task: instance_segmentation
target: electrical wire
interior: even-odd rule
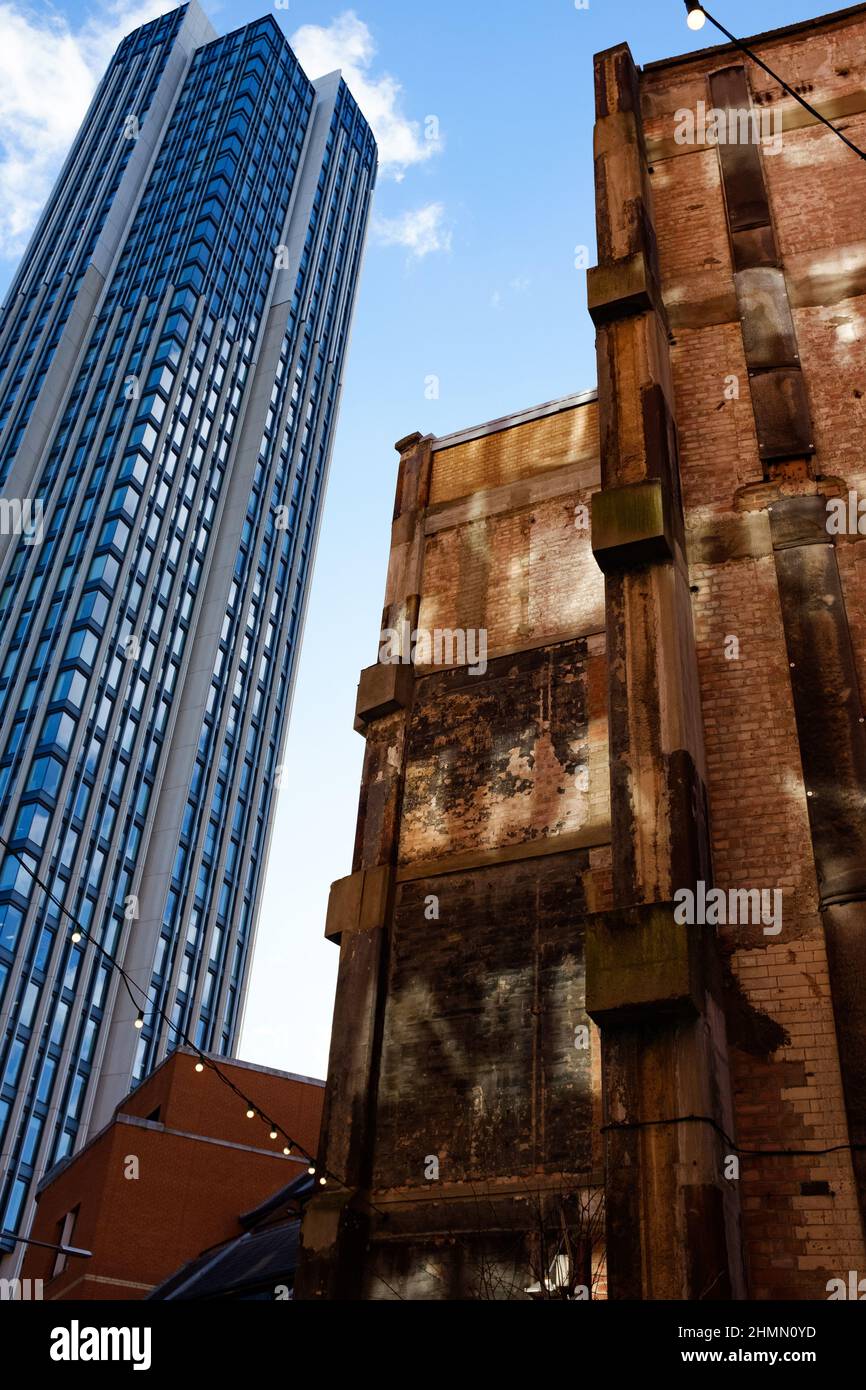
[[[212,1057],[205,1053],[173,1022],[160,1005],[151,1000],[146,990],[132,979],[112,954],[85,929],[24,859],[1,835],[0,845],[19,862],[35,883],[73,925],[75,934],[94,946],[119,974],[131,1001],[141,1018],[147,1005],[189,1049],[198,1059],[198,1065],[209,1070],[244,1103],[251,1118],[259,1117],[268,1127],[271,1134],[283,1139],[288,1150],[295,1151],[308,1162],[310,1175],[318,1177],[323,1186],[329,1181],[345,1189],[347,1185],[339,1177],[321,1166],[318,1161],[222,1070]],[[739,1146],[711,1116],[688,1115],[665,1119],[610,1123],[602,1126],[600,1133],[626,1132],[691,1123],[705,1124],[712,1128],[734,1153],[748,1157],[822,1157],[841,1152],[866,1152],[866,1144],[843,1144],[821,1149],[753,1149]],[[385,1211],[366,1197],[362,1200],[368,1209],[384,1216]],[[133,988],[142,996],[143,1006],[134,998]]]
[[[762,69],[813,117],[823,124],[830,130],[847,146],[862,159],[866,160],[866,153],[798,93],[752,50],[719,22],[702,4],[701,9],[711,23],[732,43]]]
[[[317,1158],[311,1154],[230,1078],[210,1055],[202,1051],[150,996],[145,988],[132,979],[117,959],[81,924],[18,851],[14,849],[4,837],[0,835],[0,846],[15,858],[36,885],[72,924],[75,943],[82,939],[93,945],[103,958],[116,970],[141,1021],[147,1011],[163,1020],[170,1031],[197,1056],[199,1067],[208,1069],[245,1104],[248,1113],[261,1119],[277,1137],[284,1141],[284,1151],[295,1152],[308,1163],[311,1176],[317,1176],[323,1186],[328,1180],[345,1187],[340,1179],[320,1165]],[[133,989],[141,996],[141,1000],[136,999]]]
[[[842,1152],[866,1152],[866,1143],[856,1143],[842,1144],[820,1149],[753,1149],[739,1146],[711,1116],[687,1115],[674,1118],[628,1122],[615,1122],[604,1125],[601,1130],[602,1134],[626,1131],[638,1131],[647,1129],[693,1123],[705,1124],[714,1129],[734,1153],[750,1157],[820,1157]]]

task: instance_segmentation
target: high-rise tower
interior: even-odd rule
[[[271,16],[219,39],[194,1],[127,36],[108,67],[10,290],[0,324],[0,1210],[0,1230],[17,1232],[27,1218],[33,1181],[108,1119],[116,1102],[186,1033],[201,1049],[229,1054],[237,1038],[300,636],[376,168],[374,137],[338,73],[311,83]],[[132,996],[102,952],[110,952],[171,1019],[170,1027]],[[73,918],[88,934],[74,942]]]

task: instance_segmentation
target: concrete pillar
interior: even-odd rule
[[[701,710],[686,561],[666,317],[660,295],[649,176],[643,145],[637,73],[626,45],[596,56],[596,177],[599,266],[589,272],[589,305],[597,330],[602,487],[593,504],[593,550],[606,578],[614,910],[591,918],[587,942],[587,1009],[601,1028],[609,1294],[616,1299],[723,1299],[744,1296],[736,1184],[725,1178],[726,1147],[719,1134],[734,1130],[713,928],[676,925],[672,901],[677,891],[712,881]]]
[[[370,1203],[377,1090],[388,951],[407,733],[414,683],[409,635],[417,623],[426,508],[432,456],[430,438],[415,434],[399,442],[400,463],[382,629],[407,635],[403,664],[376,664],[361,673],[355,726],[367,739],[352,876],[333,884],[325,933],[340,946],[340,962],[319,1157],[330,1177],[328,1187],[308,1205],[303,1225],[301,1259],[295,1289],[297,1299],[358,1299],[362,1292],[365,1248],[375,1215]]]

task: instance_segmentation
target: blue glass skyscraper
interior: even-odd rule
[[[202,1050],[228,1054],[236,1044],[300,637],[376,169],[375,140],[338,72],[311,83],[270,16],[220,39],[193,2],[127,36],[108,67],[11,288],[0,321],[0,1114],[0,1231],[17,1232],[26,1223],[37,1178],[106,1122],[118,1100],[186,1033]],[[94,942],[116,958],[169,1017],[142,1010]],[[89,934],[80,940],[62,906]]]

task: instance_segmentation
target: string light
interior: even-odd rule
[[[169,1017],[158,1003],[151,1000],[143,988],[130,980],[122,966],[99,942],[83,929],[65,906],[33,871],[29,864],[0,835],[0,845],[24,867],[32,880],[73,924],[76,932],[87,939],[118,973],[131,999],[131,984],[144,996],[154,1016],[158,1016],[189,1050],[198,1054],[195,1070],[201,1073],[207,1066],[218,1079],[251,1108],[253,1115],[260,1113],[286,1141],[282,1152],[287,1158],[298,1148],[301,1157],[309,1159],[308,1174],[314,1177],[318,1171],[316,1163],[289,1135],[261,1112],[257,1112],[251,1099],[223,1072],[215,1061],[201,1052]],[[686,1116],[670,1120],[603,1126],[602,1133],[615,1128],[630,1129],[694,1122],[706,1123],[718,1131],[732,1151],[755,1157],[814,1157],[837,1152],[866,1152],[865,1144],[846,1144],[823,1150],[778,1150],[742,1149],[735,1145],[713,1119],[699,1116]],[[331,1178],[339,1187],[345,1188],[345,1184],[339,1177],[325,1169],[318,1182],[323,1188]],[[367,1197],[366,1206],[383,1216],[383,1210]],[[139,1011],[140,1025],[136,1020],[136,1027],[144,1025],[144,1015]]]
[[[152,1015],[165,1023],[170,1033],[191,1051],[197,1054],[198,1059],[194,1065],[195,1072],[200,1074],[208,1069],[245,1104],[248,1119],[260,1118],[268,1125],[271,1139],[284,1138],[283,1154],[288,1158],[296,1151],[310,1163],[309,1172],[312,1177],[319,1171],[311,1156],[269,1116],[264,1113],[222,1070],[214,1059],[204,1054],[169,1016],[157,1001],[151,999],[147,991],[130,977],[116,958],[84,928],[18,851],[14,850],[4,837],[0,835],[0,846],[23,867],[32,881],[72,924],[70,939],[77,945],[82,939],[94,947],[100,955],[117,973],[137,1013],[134,1026],[140,1032],[145,1026],[145,1013],[136,1000],[133,989],[143,998]],[[343,1187],[342,1181],[333,1173],[318,1179],[323,1187],[329,1178]]]
[[[686,0],[686,4],[688,12],[687,21],[689,27],[695,31],[699,31],[706,23],[707,17],[703,10],[702,6],[694,0]]]

